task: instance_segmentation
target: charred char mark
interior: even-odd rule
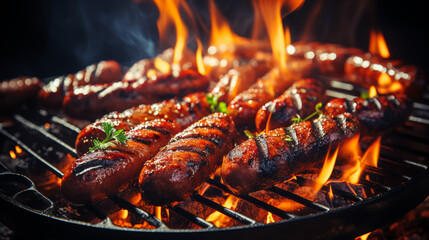
[[[211,125],[213,126],[199,125],[195,125],[197,126],[192,127],[196,129],[197,128],[215,129],[220,131],[225,134],[229,133],[228,132],[228,130],[223,128],[219,126]]]
[[[275,174],[277,172],[278,168],[276,164],[274,159],[269,159],[269,156],[267,142],[264,136],[265,135],[260,135],[254,138],[256,145],[258,153],[259,161],[259,169],[263,176],[271,176]]]
[[[298,146],[299,142],[299,140],[298,140],[295,128],[292,126],[285,128],[284,129],[285,134],[290,136],[291,137],[291,141],[289,141],[289,146],[292,148],[296,148]]]
[[[132,135],[131,140],[148,146],[152,143],[152,141],[145,139],[147,138],[142,138],[142,136],[133,136]]]
[[[96,160],[87,161],[76,166],[73,170],[73,175],[78,176],[80,176],[90,171],[91,171],[103,168],[108,168],[116,164],[118,161],[116,158],[115,160],[109,159],[94,159]]]
[[[295,108],[299,111],[302,109],[302,101],[301,96],[296,89],[293,89],[290,94],[291,99],[292,98]]]
[[[401,106],[400,105],[400,103],[399,100],[394,96],[396,95],[389,95],[388,97],[387,95],[387,100],[392,103],[397,107]]]
[[[356,103],[352,100],[350,100],[344,99],[344,106],[347,112],[351,113],[355,113],[356,109]]]
[[[315,133],[316,133],[316,137],[315,135],[316,141],[320,144],[322,142],[323,142],[325,136],[325,132],[322,125],[320,121],[320,119],[315,119],[317,120],[311,121],[312,127],[313,128]]]
[[[373,105],[379,112],[382,108],[381,102],[379,101],[378,97],[372,97],[374,98],[370,98],[367,100],[369,104]]]
[[[154,131],[160,133],[164,135],[169,135],[170,133],[171,132],[166,130],[155,126],[147,126],[146,129]]]
[[[222,147],[223,143],[224,142],[220,139],[214,137],[198,135],[188,135],[190,136],[176,138],[171,141],[170,143],[183,139],[200,139],[208,141],[214,144],[218,147]]]
[[[341,130],[341,134],[342,132],[344,135],[347,130],[347,122],[346,117],[342,114],[335,116],[334,119],[335,123],[337,127]]]

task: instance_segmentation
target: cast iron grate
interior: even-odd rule
[[[387,136],[383,136],[378,167],[366,166],[365,173],[361,175],[360,185],[372,195],[366,198],[340,189],[330,189],[325,184],[320,191],[327,196],[330,192],[335,196],[342,199],[345,204],[339,206],[318,202],[279,187],[271,187],[268,192],[302,205],[311,210],[298,213],[285,211],[254,196],[250,195],[236,197],[258,209],[262,209],[283,219],[273,224],[266,224],[227,207],[202,194],[196,193],[191,197],[191,201],[221,213],[238,222],[237,226],[225,228],[218,228],[204,217],[194,213],[181,204],[167,210],[185,219],[198,227],[190,229],[175,229],[170,227],[159,217],[120,195],[115,195],[108,199],[116,205],[116,211],[124,209],[147,224],[152,229],[142,229],[122,227],[114,224],[110,218],[111,213],[99,205],[71,206],[56,198],[61,198],[58,192],[40,191],[43,186],[39,186],[40,179],[49,175],[55,181],[59,181],[63,175],[62,170],[65,164],[58,159],[77,156],[72,144],[81,129],[66,119],[42,109],[31,110],[24,107],[20,112],[14,115],[10,122],[6,122],[0,126],[1,139],[3,146],[0,161],[0,198],[17,208],[22,208],[37,219],[41,216],[56,221],[63,222],[62,226],[81,225],[85,228],[95,228],[130,234],[133,236],[168,237],[172,234],[186,238],[190,236],[200,237],[198,233],[209,234],[209,238],[222,236],[230,230],[230,237],[244,230],[255,238],[259,238],[268,231],[273,234],[286,233],[290,236],[301,236],[306,233],[293,234],[288,229],[300,226],[325,219],[331,221],[352,218],[356,211],[367,210],[380,205],[390,211],[390,207],[397,208],[397,199],[405,198],[409,190],[416,200],[404,205],[391,216],[387,214],[379,224],[392,220],[394,216],[402,214],[414,207],[426,197],[429,193],[420,186],[429,181],[429,174],[427,169],[429,165],[429,136],[429,95],[427,90],[422,99],[413,104],[413,111],[407,122]],[[361,89],[350,84],[340,82],[334,79],[329,79],[330,87],[325,93],[330,97],[345,97],[350,99],[358,95]],[[347,228],[346,224],[337,228],[337,232],[333,233],[328,229],[319,234],[320,238],[344,236],[364,233],[380,226],[370,223]],[[16,145],[22,150],[27,162],[22,164],[27,166],[15,166],[10,159],[7,152]],[[233,194],[217,178],[209,178],[207,184],[223,194]],[[89,212],[93,217],[78,219],[68,218],[66,214],[60,212],[67,211]],[[310,183],[312,179],[298,177],[292,181],[300,186]],[[368,212],[368,217],[375,213]],[[61,208],[56,205],[67,206]],[[401,195],[396,197],[398,191]]]

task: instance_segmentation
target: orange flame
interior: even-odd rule
[[[209,0],[209,7],[211,26],[210,45],[213,46],[230,45],[234,45],[237,35],[234,34],[230,28],[229,24],[227,22],[219,11],[215,4],[213,0]]]
[[[179,64],[182,59],[183,52],[186,48],[187,41],[188,35],[188,31],[183,21],[180,16],[179,9],[179,5],[184,3],[180,0],[154,0],[156,4],[160,10],[160,16],[157,22],[157,25],[160,32],[160,39],[165,39],[166,33],[168,33],[167,28],[172,22],[175,26],[176,32],[176,44],[174,49],[173,62],[175,64]]]
[[[364,234],[354,239],[357,240],[367,240],[369,236],[371,233],[371,232]]]
[[[206,218],[207,221],[212,222],[215,226],[220,227],[228,226],[230,223],[231,219],[227,216],[217,211],[215,211]],[[232,195],[229,195],[229,196],[224,203],[223,206],[230,209],[234,210],[236,207],[239,201],[239,199]]]
[[[330,177],[334,168],[338,154],[339,148],[338,146],[332,154],[331,151],[331,147],[329,146],[328,152],[326,155],[324,163],[322,168],[321,171],[316,179],[315,178],[313,189],[316,194],[323,186],[328,180]]]
[[[281,9],[282,11],[282,7],[286,5],[288,9],[288,13],[293,11],[303,4],[304,0],[275,0],[269,1],[259,0],[252,2],[255,4],[254,9],[258,11],[262,17],[263,21],[265,24],[270,42],[274,60],[281,73],[284,73],[287,69],[286,60],[287,62],[286,46],[291,43],[286,40],[290,41],[290,38],[285,40],[284,26],[283,28]]]
[[[371,98],[376,97],[377,95],[377,91],[375,87],[376,86],[372,86],[369,88],[368,97]]]
[[[267,223],[271,223],[275,222],[275,220],[271,212],[268,212],[267,215],[265,222],[265,223],[269,224]]]
[[[206,75],[206,72],[202,55],[202,49],[203,47],[201,42],[198,38],[197,40],[197,44],[196,59],[197,68],[199,73],[203,75]]]
[[[377,54],[384,58],[388,58],[390,57],[390,53],[387,46],[385,39],[383,35],[380,31],[372,30],[371,29],[370,36],[370,40],[369,49],[370,53],[375,54]]]
[[[357,184],[359,181],[360,171],[361,167],[360,162],[361,158],[360,156],[359,135],[356,136],[346,141],[342,146],[340,151],[340,155],[345,159],[349,161],[350,166],[344,170],[343,175],[341,179],[342,181],[349,182],[353,184]]]
[[[12,159],[16,159],[17,156],[16,155],[14,151],[10,150],[9,152],[10,156]]]
[[[17,154],[21,154],[22,153],[22,149],[17,145],[15,146],[15,150]]]
[[[381,137],[378,137],[365,152],[361,158],[355,156],[354,160],[355,164],[354,166],[349,168],[345,170],[343,175],[342,180],[350,182],[352,184],[358,184],[360,176],[366,164],[367,165],[368,165],[376,167],[378,163],[379,152],[381,143]],[[354,143],[355,145],[355,149],[359,148],[359,144],[358,142],[354,142],[350,145],[351,147]]]

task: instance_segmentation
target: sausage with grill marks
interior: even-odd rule
[[[143,105],[129,109],[121,113],[115,112],[109,114],[84,128],[77,137],[75,145],[78,155],[81,155],[87,152],[89,148],[93,146],[92,139],[104,139],[106,135],[103,130],[102,122],[109,122],[117,129],[123,129],[127,131],[133,127],[146,121],[160,118],[165,119],[174,120],[183,129],[210,113],[210,109],[206,100],[206,93],[199,92],[197,93],[190,94],[181,99],[176,98],[164,101],[159,103]]]
[[[325,115],[334,116],[347,112],[354,114],[360,122],[362,136],[368,136],[381,135],[385,132],[403,123],[410,115],[412,108],[412,100],[403,93],[395,93],[397,94],[382,95],[365,100],[359,97],[352,100],[348,100],[343,98],[334,99],[328,102],[325,107]]]
[[[181,128],[176,122],[162,119],[155,119],[157,120],[148,121],[135,127],[126,134],[130,140],[125,145],[119,144],[107,148],[103,150],[98,149],[85,154],[73,162],[65,172],[62,179],[61,190],[67,200],[73,203],[82,204],[99,200],[107,196],[115,194],[125,188],[137,178],[145,162],[153,157],[161,147],[168,143],[172,136],[179,132]]]
[[[237,146],[225,156],[221,168],[222,181],[236,194],[246,194],[255,191],[267,188],[290,178],[297,174],[314,171],[319,167],[323,165],[324,159],[328,151],[329,146],[334,149],[344,141],[359,133],[359,128],[358,121],[349,113],[345,113],[334,117],[330,117],[322,116],[312,121],[307,121],[292,125],[286,128],[279,128],[267,132],[250,139]]]
[[[235,134],[235,125],[230,117],[222,113],[214,113],[202,119],[175,136],[166,147],[161,150],[155,157],[146,163],[139,177],[139,186],[144,200],[151,204],[158,205],[170,205],[185,200],[218,168],[221,163],[223,155],[227,153],[233,146],[233,138]]]
[[[255,120],[256,127],[259,132],[266,128],[268,120],[269,118],[269,124],[270,129],[287,126],[291,124],[291,119],[297,115],[306,116],[312,113],[317,103],[323,100],[324,87],[322,83],[314,79],[300,79],[293,84],[290,88],[277,98],[267,103],[261,108],[258,111]]]

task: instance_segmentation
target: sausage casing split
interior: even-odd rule
[[[73,162],[66,170],[62,179],[61,190],[66,199],[73,203],[80,204],[96,201],[110,195],[115,194],[125,188],[137,178],[145,162],[153,157],[158,151],[162,147],[182,128],[175,122],[162,119],[156,119],[137,126],[125,134],[131,139],[125,145],[119,144],[111,146],[103,150],[98,149],[85,154]]]
[[[280,96],[264,105],[263,107],[258,110],[255,120],[256,127],[259,132],[266,128],[268,120],[270,120],[268,124],[270,129],[273,129],[287,126],[291,124],[291,119],[297,115],[302,116],[306,116],[312,113],[317,103],[323,101],[324,86],[321,82],[314,79],[301,79],[293,83],[291,87]]]
[[[288,179],[297,174],[305,172],[310,172],[321,166],[328,151],[329,147],[334,148],[346,140],[359,133],[358,121],[349,113],[345,113],[332,118],[324,116],[322,116],[312,121],[307,121],[292,125],[286,128],[279,128],[267,132],[250,139],[237,146],[225,156],[221,168],[222,181],[236,194],[246,194],[255,191],[267,188]]]
[[[142,198],[148,203],[156,205],[168,205],[185,200],[218,168],[222,161],[222,157],[233,147],[233,138],[235,134],[235,125],[230,117],[222,113],[214,113],[202,119],[175,136],[166,147],[161,150],[155,157],[146,163],[139,177],[139,186],[142,194]]]

